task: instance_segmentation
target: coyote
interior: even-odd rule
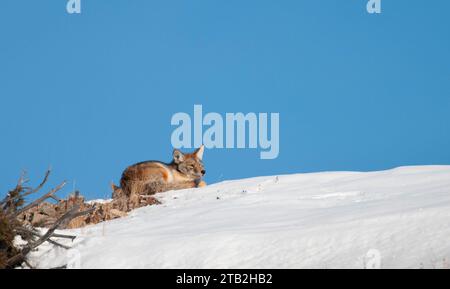
[[[207,186],[202,179],[206,172],[203,165],[202,161],[204,150],[203,145],[192,153],[184,154],[176,148],[173,152],[173,160],[169,164],[157,161],[148,161],[135,164],[126,168],[122,175],[120,182],[120,188],[112,184],[113,194],[113,199],[123,195],[129,196],[142,195],[151,195],[157,193],[171,190],[201,187]]]

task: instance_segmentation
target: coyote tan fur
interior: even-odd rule
[[[150,195],[161,192],[172,190],[200,187],[206,186],[206,183],[201,178],[206,174],[202,160],[204,151],[203,145],[192,153],[184,154],[176,148],[173,152],[173,159],[171,163],[165,163],[157,161],[147,161],[135,164],[126,168],[122,175],[120,183],[120,188],[112,184],[113,194],[113,198],[120,195],[124,195],[129,197],[143,195]]]

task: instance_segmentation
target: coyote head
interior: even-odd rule
[[[206,172],[203,165],[202,161],[204,149],[203,145],[192,153],[184,154],[176,148],[173,152],[173,159],[172,164],[176,167],[178,171],[184,174],[188,177],[194,179],[200,179]]]

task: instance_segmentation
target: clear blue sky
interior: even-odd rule
[[[148,159],[170,160],[172,151],[170,136],[174,128],[169,124],[172,114],[180,111],[192,113],[194,104],[202,104],[205,112],[280,112],[280,156],[274,160],[260,160],[258,150],[207,150],[204,155],[208,182],[256,176],[331,170],[377,170],[406,165],[450,164],[450,1],[382,0],[382,15],[370,15],[365,11],[366,0],[282,0],[188,0],[153,1],[145,0],[82,0],[82,15],[68,15],[65,10],[66,0],[2,0],[0,4],[0,159],[1,193],[13,187],[22,169],[27,169],[33,184],[37,184],[48,166],[54,170],[49,186],[65,179],[71,182],[61,195],[68,193],[74,186],[89,198],[109,197],[109,181],[118,182],[122,171],[128,165]]]

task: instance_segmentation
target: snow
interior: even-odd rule
[[[36,252],[32,252],[31,263],[41,268],[57,267],[66,264],[70,267],[93,268],[380,268],[450,268],[450,166],[415,166],[376,172],[327,172],[265,177],[223,182],[203,188],[168,192],[157,195],[163,204],[138,209],[123,218],[75,230],[67,230],[60,233],[76,234],[78,238],[74,241],[59,239],[61,243],[71,245],[74,249],[67,251],[46,243]]]
[[[112,199],[96,199],[94,200],[86,201],[86,204],[96,204],[94,203],[101,204],[106,204],[112,201]]]

